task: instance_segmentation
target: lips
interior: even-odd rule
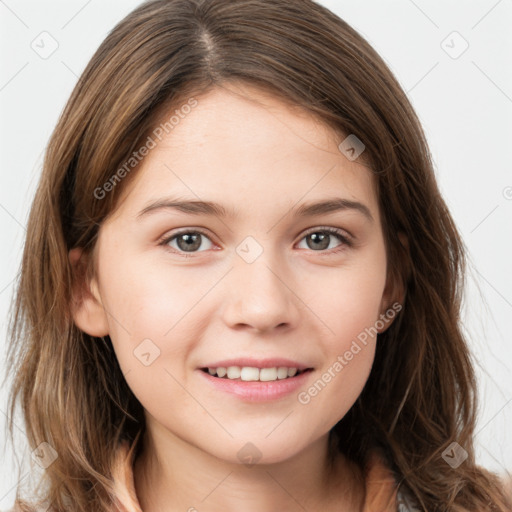
[[[226,368],[226,375],[222,377],[212,375],[207,367],[200,368],[196,369],[199,376],[206,385],[217,392],[225,393],[245,402],[269,402],[282,399],[288,399],[302,387],[306,385],[314,369],[305,367],[298,371],[292,376],[286,376],[286,378],[271,380],[261,380],[263,370],[263,379],[275,376],[271,374],[266,375],[266,371],[271,372],[275,369],[276,375],[280,368],[293,372],[296,367],[268,367],[270,366],[260,367],[253,366],[245,367],[239,367],[228,366],[224,367],[210,368],[217,371],[221,368]],[[248,372],[250,377],[251,372],[258,372],[258,380],[242,380],[242,372],[245,368],[249,368]],[[236,375],[238,370],[240,373],[240,377],[234,378],[227,378],[227,372],[229,368],[232,377]],[[284,377],[284,371],[280,374]],[[255,377],[256,373],[252,375]]]
[[[241,368],[246,367],[258,368],[259,369],[277,367],[296,368],[298,372],[307,369],[312,369],[312,366],[301,362],[285,358],[271,358],[259,359],[247,357],[240,358],[221,360],[202,365],[202,368],[220,368],[237,367]]]
[[[302,362],[284,358],[268,358],[264,359],[246,358],[236,358],[238,359],[219,360],[197,368],[199,375],[204,376],[206,382],[218,390],[235,396],[240,399],[251,401],[270,401],[285,397],[302,386],[314,368]]]

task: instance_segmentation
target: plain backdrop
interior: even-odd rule
[[[475,357],[480,388],[480,406],[476,442],[478,463],[502,474],[512,469],[512,440],[510,435],[512,415],[512,345],[510,336],[512,311],[512,158],[512,2],[508,0],[454,1],[398,0],[394,1],[368,0],[363,1],[325,0],[320,2],[342,17],[370,42],[390,66],[412,102],[425,129],[435,163],[439,184],[468,248],[471,264],[464,313],[465,328]],[[101,42],[118,21],[140,3],[134,0],[91,0],[43,1],[0,0],[0,149],[1,153],[0,192],[0,339],[2,376],[5,369],[6,326],[8,310],[19,265],[28,211],[39,176],[45,147],[60,113],[85,65]],[[6,438],[6,388],[0,392],[0,461],[0,509],[9,508],[14,500],[17,461]],[[16,454],[22,463],[31,455],[24,437],[22,420],[16,419]],[[31,480],[28,472],[23,472],[22,485]]]

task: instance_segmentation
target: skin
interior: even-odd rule
[[[118,209],[102,224],[94,253],[95,277],[85,284],[86,295],[73,314],[78,327],[95,337],[109,335],[128,384],[144,407],[147,425],[142,454],[135,462],[134,475],[138,498],[145,512],[169,510],[228,511],[363,510],[364,492],[359,469],[339,454],[332,469],[327,463],[327,434],[357,400],[371,371],[376,339],[370,337],[366,346],[307,404],[299,403],[296,392],[273,402],[250,403],[207,386],[198,366],[236,356],[291,358],[314,368],[300,392],[306,390],[350,348],[353,341],[397,300],[386,278],[386,252],[373,176],[360,158],[350,162],[337,147],[344,138],[304,111],[252,86],[231,84],[197,97],[198,105],[148,154],[124,190]],[[168,196],[216,202],[237,213],[233,218],[193,214],[164,208],[136,217],[149,203]],[[301,204],[337,197],[365,204],[374,220],[353,209],[298,219],[292,215]],[[187,253],[177,238],[165,245],[158,245],[164,236],[170,237],[183,227],[207,231],[199,248]],[[332,234],[328,248],[318,248],[305,231],[328,226],[352,235],[353,246],[347,246]],[[235,251],[248,235],[254,238],[264,252],[250,264]],[[147,338],[160,349],[160,355],[147,367],[132,352]],[[262,453],[257,465],[245,466],[236,454],[249,441]],[[79,260],[79,248],[70,252],[71,262]]]

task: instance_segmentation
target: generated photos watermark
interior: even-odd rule
[[[194,98],[190,98],[187,103],[175,110],[173,115],[165,122],[156,127],[143,145],[138,150],[133,152],[131,156],[126,161],[101,187],[97,187],[94,191],[94,197],[99,200],[104,199],[108,193],[112,191],[118,183],[122,181],[142,160],[151,150],[155,148],[165,135],[169,134],[192,110],[192,109],[198,105],[198,101]]]
[[[338,355],[336,361],[306,390],[299,393],[297,397],[299,403],[306,405],[326,387],[354,358],[358,354],[367,346],[369,338],[374,337],[401,311],[402,307],[401,303],[395,302],[386,312],[381,314],[379,320],[376,321],[373,326],[364,329],[352,342],[350,348],[343,353],[343,355]]]

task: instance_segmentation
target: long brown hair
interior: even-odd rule
[[[9,403],[11,439],[16,404],[20,402],[31,449],[46,441],[59,456],[44,471],[41,496],[58,511],[108,511],[112,497],[111,466],[119,439],[135,440],[145,428],[143,408],[128,387],[108,338],[91,338],[73,324],[70,308],[77,279],[67,257],[71,247],[92,251],[101,224],[115,208],[120,193],[136,172],[136,165],[117,175],[170,109],[177,109],[191,98],[231,80],[259,86],[308,111],[340,133],[356,135],[365,145],[365,158],[376,177],[390,276],[407,290],[402,311],[390,328],[379,336],[374,364],[366,386],[354,406],[331,431],[331,451],[339,450],[362,467],[374,447],[382,448],[400,485],[405,485],[421,511],[511,511],[498,476],[476,465],[473,442],[476,411],[476,389],[472,358],[458,322],[465,274],[465,248],[438,189],[424,133],[408,99],[389,69],[371,46],[344,21],[312,0],[158,0],[143,3],[114,28],[94,55],[74,89],[48,145],[39,186],[30,213],[20,275],[11,321],[8,365],[14,377]],[[441,455],[455,441],[467,452],[467,460],[453,469]],[[409,243],[402,244],[398,234],[403,232]]]

